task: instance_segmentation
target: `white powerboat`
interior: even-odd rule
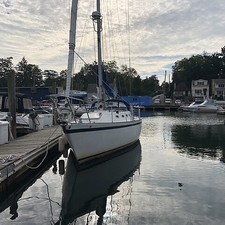
[[[96,28],[98,45],[98,100],[88,112],[82,114],[81,118],[75,118],[72,120],[59,121],[62,127],[66,138],[74,153],[78,161],[83,162],[91,159],[100,157],[113,151],[119,150],[136,142],[139,138],[141,130],[142,121],[140,117],[140,111],[135,117],[133,108],[125,102],[125,101],[106,96],[107,89],[104,87],[105,83],[103,79],[103,74],[101,50],[101,43],[102,19],[100,8],[100,0],[97,0],[97,11],[92,12],[92,19],[94,24],[98,24]],[[73,68],[75,41],[75,33],[77,10],[77,0],[72,0],[71,17],[71,22],[69,46],[69,51],[66,95],[69,96],[71,79]]]
[[[20,93],[16,93],[16,102],[15,106],[16,112],[16,128],[18,132],[16,133],[20,133],[25,134],[30,132],[34,130],[38,130],[43,128],[44,124],[44,120],[48,115],[45,116],[45,117],[40,114],[39,114],[33,109],[32,102],[30,97],[24,94]],[[11,122],[12,118],[12,117],[9,112],[9,102],[8,93],[6,92],[0,92],[0,121],[6,121]],[[50,119],[53,119],[53,113],[52,116]]]
[[[203,103],[198,104],[194,102],[188,106],[181,106],[179,109],[183,111],[190,112],[207,113],[216,113],[221,110],[223,110],[223,108],[217,104],[216,104],[214,100],[210,99],[206,99]]]

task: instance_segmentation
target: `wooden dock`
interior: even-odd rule
[[[160,105],[153,104],[155,105],[145,106],[145,110],[150,111],[178,111],[178,110],[180,106],[176,105],[168,104],[158,104]]]
[[[58,149],[59,139],[64,135],[60,126],[52,126],[26,135],[18,138],[6,144],[0,145],[0,193],[11,188],[14,184],[25,179],[25,174],[27,170],[38,170],[38,168],[45,159],[50,156],[52,157],[59,154]]]

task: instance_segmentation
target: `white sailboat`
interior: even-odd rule
[[[65,136],[75,155],[78,161],[85,161],[101,156],[128,146],[139,140],[141,129],[142,121],[140,117],[140,113],[136,116],[134,116],[134,112],[131,106],[128,105],[125,101],[116,99],[106,99],[105,91],[103,87],[102,65],[101,44],[102,17],[100,10],[100,0],[97,0],[97,11],[92,12],[92,19],[97,25],[98,57],[98,100],[89,112],[84,113],[79,119],[75,119],[71,121],[63,121],[61,123]],[[78,0],[74,0],[72,3],[71,16],[71,20],[68,67],[67,82],[67,91],[66,89],[67,96],[69,96],[70,82],[73,69],[74,58],[76,18],[77,18],[77,4]]]

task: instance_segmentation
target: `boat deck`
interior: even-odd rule
[[[8,142],[10,143],[0,145],[0,192],[7,187],[4,185],[9,185],[13,183],[15,179],[20,177],[26,170],[31,169],[37,169],[39,165],[52,150],[58,150],[59,139],[63,134],[62,130],[60,126],[52,126],[23,136],[15,139],[15,140]]]

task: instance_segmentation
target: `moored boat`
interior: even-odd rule
[[[198,104],[194,102],[192,103],[188,106],[182,106],[178,109],[183,111],[185,112],[189,112],[206,113],[216,113],[221,110],[223,110],[223,109],[220,105],[216,104],[217,103],[213,100],[211,99],[207,99],[202,103]]]
[[[98,24],[96,28],[98,45],[98,72],[97,76],[98,80],[98,99],[91,109],[85,113],[82,114],[80,118],[75,118],[70,121],[60,121],[66,138],[74,153],[78,161],[82,162],[91,159],[104,155],[116,150],[123,148],[132,144],[138,140],[140,135],[142,122],[140,114],[134,115],[134,109],[126,102],[116,96],[110,97],[106,95],[107,90],[104,86],[103,75],[104,71],[102,66],[101,43],[102,19],[100,8],[100,0],[97,0],[97,11],[92,12],[92,19],[94,24]],[[77,15],[77,0],[72,1],[71,18],[71,28],[69,46],[68,72],[67,75],[67,88],[66,92],[69,96],[69,91],[73,65],[75,42],[75,26],[74,22],[77,19],[72,16]]]

